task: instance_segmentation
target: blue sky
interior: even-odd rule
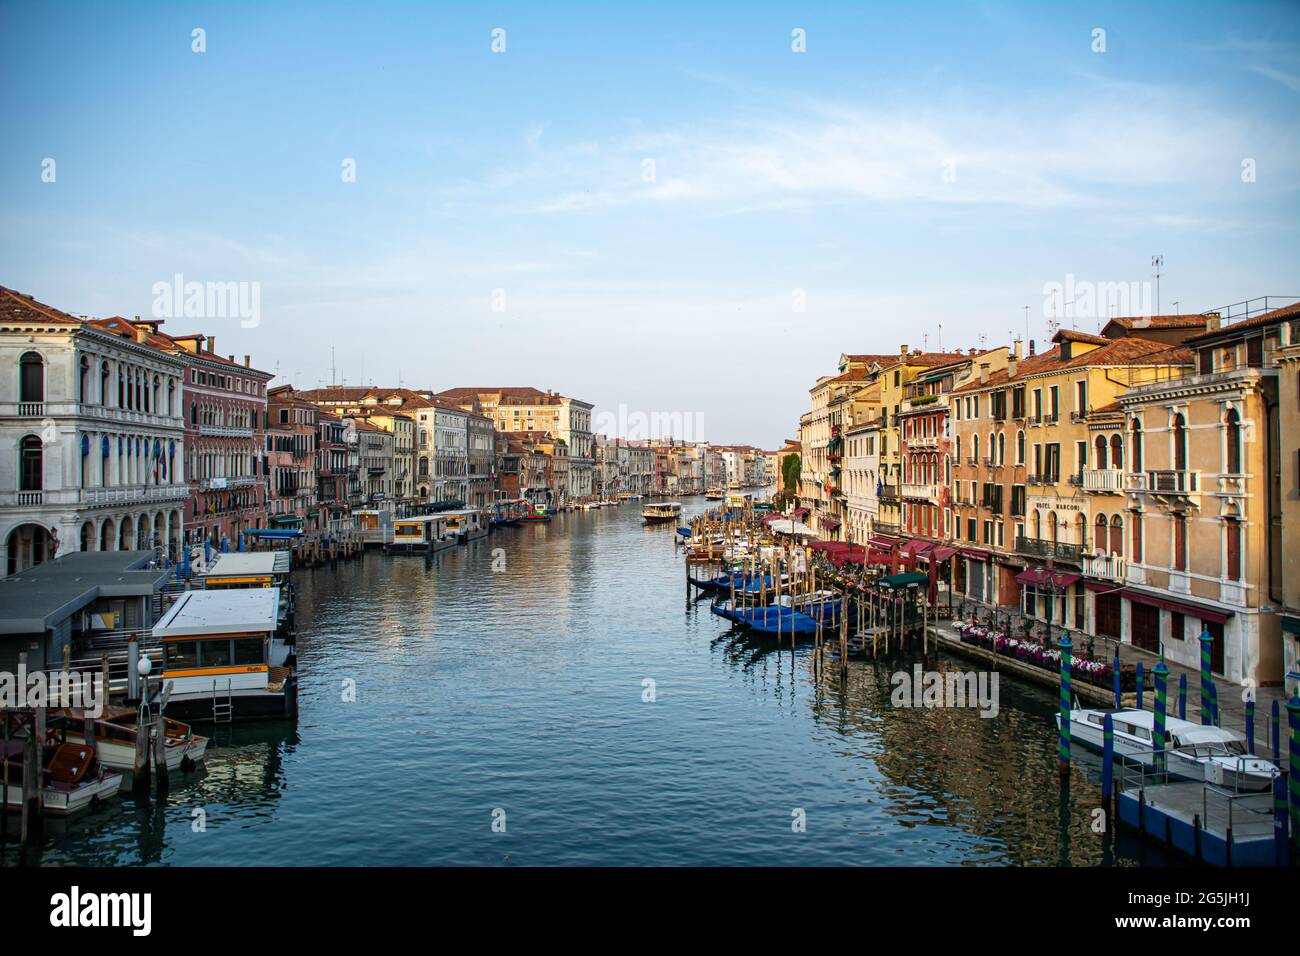
[[[1005,343],[1013,332],[1048,338],[1047,283],[1150,281],[1152,254],[1165,255],[1160,304],[1196,312],[1257,295],[1300,295],[1300,6],[1294,3],[948,4],[60,4],[0,2],[0,282],[77,314],[150,314],[156,281],[259,282],[260,322],[169,320],[172,331],[212,331],[219,346],[308,388],[329,379],[333,347],[340,380],[420,385],[537,384],[595,402],[600,410],[689,413],[710,439],[774,445],[793,432],[811,384],[844,351],[893,351],[902,342],[946,347]],[[206,30],[206,53],[191,51],[193,28]],[[505,53],[491,52],[493,29],[505,29]],[[791,51],[793,29],[805,30],[806,53]],[[41,181],[44,159],[56,160],[56,181]],[[356,160],[356,182],[341,179],[344,160]],[[1105,52],[1093,52],[1095,28],[1105,29]]]

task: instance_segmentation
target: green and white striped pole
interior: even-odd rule
[[[1155,687],[1154,720],[1153,744],[1155,752],[1154,765],[1157,770],[1162,770],[1165,762],[1166,734],[1167,683],[1168,669],[1162,657],[1153,668]]]
[[[1213,638],[1207,628],[1203,630],[1199,638],[1201,651],[1200,662],[1200,698],[1201,724],[1207,726],[1211,725],[1212,706],[1211,702],[1212,688],[1211,665],[1211,650]]]
[[[1058,750],[1060,775],[1063,779],[1069,776],[1070,755],[1070,725],[1072,700],[1071,685],[1071,652],[1072,646],[1067,630],[1063,635],[1059,645],[1061,654],[1060,673],[1060,721]]]

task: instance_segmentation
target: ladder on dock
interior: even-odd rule
[[[224,702],[220,697],[216,679],[213,680],[212,704],[213,710],[212,719],[214,723],[231,723],[233,719],[233,709],[231,679],[227,677]]]

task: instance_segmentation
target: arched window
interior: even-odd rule
[[[1095,520],[1094,542],[1094,546],[1097,551],[1103,551],[1107,550],[1108,542],[1108,523],[1106,515],[1102,514],[1098,514]]]
[[[1081,513],[1076,516],[1076,531],[1077,541],[1080,546],[1085,549],[1088,547],[1088,525],[1086,517]]]
[[[1096,449],[1095,458],[1095,467],[1099,470],[1107,470],[1107,458],[1108,444],[1105,436],[1098,435],[1095,442]]]
[[[1118,514],[1112,516],[1110,527],[1110,549],[1113,554],[1118,555],[1122,554],[1123,546],[1123,524],[1122,517]]]
[[[20,491],[39,491],[43,489],[43,450],[41,437],[34,435],[28,435],[23,438],[20,444]]]
[[[78,394],[78,403],[85,403],[89,400],[90,380],[90,374],[91,368],[89,358],[83,355],[79,361]]]
[[[1111,468],[1118,470],[1122,470],[1124,461],[1122,438],[1119,434],[1115,434],[1110,438],[1111,452]]]
[[[1236,409],[1230,409],[1225,419],[1226,441],[1226,471],[1230,474],[1242,474],[1240,422]]]
[[[1135,418],[1131,424],[1130,457],[1133,471],[1140,473],[1143,469],[1143,441],[1141,423]]]
[[[1017,434],[1016,463],[1024,466],[1026,458],[1026,447],[1025,434],[1023,430],[1019,430]]]
[[[1177,414],[1174,419],[1172,431],[1173,445],[1173,466],[1175,471],[1185,471],[1187,467],[1187,435],[1185,419],[1182,414]]]
[[[110,371],[108,361],[102,361],[100,369],[99,403],[107,406],[109,397],[109,385]]]
[[[39,353],[33,352],[25,352],[20,359],[20,403],[44,403],[44,363]]]
[[[125,376],[123,371],[119,366],[117,378],[117,404],[119,408],[126,408]]]
[[[1005,432],[998,432],[998,464],[1000,465],[1005,464]]]
[[[1134,512],[1131,521],[1131,560],[1136,563],[1141,563],[1143,559],[1143,525],[1141,513]]]

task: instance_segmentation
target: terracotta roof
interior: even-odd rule
[[[962,352],[912,352],[905,355],[899,354],[891,357],[893,361],[886,363],[886,367],[892,367],[896,365],[931,366],[941,366],[956,363],[970,358],[969,354]]]
[[[1202,314],[1166,314],[1150,316],[1119,316],[1111,318],[1102,329],[1103,336],[1108,327],[1113,324],[1127,330],[1160,329],[1182,329],[1205,328],[1208,317]]]
[[[1221,337],[1229,336],[1241,330],[1265,327],[1300,315],[1300,302],[1294,304],[1266,312],[1253,318],[1240,321],[1187,339],[1186,343],[1209,341]]]
[[[1069,369],[1102,366],[1188,365],[1194,360],[1191,351],[1183,346],[1175,346],[1137,337],[1104,340],[1108,343],[1062,363],[1059,345],[1046,352],[1024,358],[1018,361],[1015,377],[1011,377],[1004,368],[990,373],[987,383],[976,380],[955,390],[952,394],[975,391],[1012,381],[1019,381],[1038,374]]]
[[[232,358],[207,351],[191,351],[180,344],[181,339],[195,339],[202,341],[205,337],[201,335],[191,334],[180,336],[173,336],[160,330],[161,320],[142,320],[135,322],[120,316],[114,316],[109,318],[89,320],[88,325],[116,334],[125,339],[136,340],[137,326],[147,326],[151,329],[146,334],[143,344],[184,357],[191,357],[218,364],[246,373],[264,376],[269,379],[275,377],[270,373],[250,366],[246,366]]]
[[[35,300],[32,296],[0,286],[0,324],[9,323],[35,323],[80,326],[84,320]]]
[[[883,366],[889,364],[894,360],[898,358],[898,354],[863,354],[857,355],[845,353],[844,358],[848,363],[859,364],[878,364]]]
[[[1052,341],[1074,341],[1094,344],[1103,346],[1110,344],[1113,340],[1105,337],[1073,329],[1061,329],[1053,336]]]

